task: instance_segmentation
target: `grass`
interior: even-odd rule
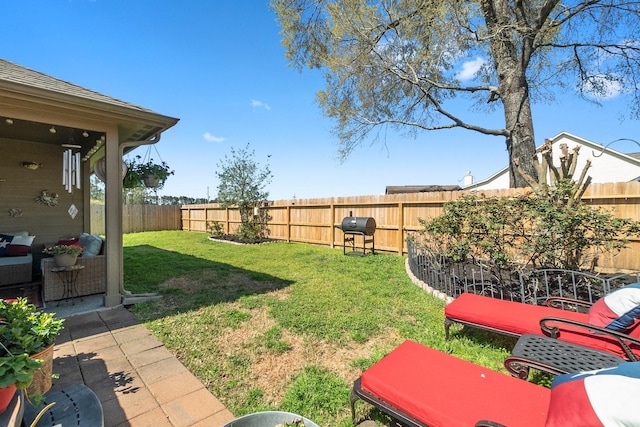
[[[358,257],[344,256],[341,249],[283,242],[246,246],[210,241],[206,233],[163,231],[124,235],[124,287],[133,293],[158,292],[163,299],[135,306],[134,312],[207,388],[237,416],[264,410],[283,410],[301,414],[321,425],[352,426],[349,405],[349,389],[361,372],[407,338],[492,369],[505,372],[502,364],[516,340],[474,330],[452,329],[453,335],[449,341],[444,340],[444,302],[426,293],[410,281],[404,268],[404,257],[393,255]],[[384,417],[361,402],[357,407],[359,417],[384,422]]]

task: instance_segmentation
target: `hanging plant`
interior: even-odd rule
[[[137,164],[136,169],[145,186],[155,188],[162,188],[167,178],[175,173],[173,170],[171,170],[167,163],[163,161],[160,163],[154,163],[153,158],[151,158],[146,162]]]
[[[123,188],[131,189],[138,188],[142,186],[142,178],[137,169],[138,164],[136,159],[140,159],[140,156],[136,156],[136,158],[129,160],[130,159],[123,160],[127,168],[127,171],[123,178]]]
[[[143,186],[150,188],[159,189],[163,187],[168,177],[175,173],[166,162],[161,159],[159,163],[154,161],[151,155],[152,146],[149,146],[144,158],[137,154],[134,159],[125,161],[128,168],[128,171],[123,182],[123,187],[128,188],[135,188]],[[157,148],[153,147],[158,155]]]

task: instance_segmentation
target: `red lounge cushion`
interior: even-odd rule
[[[466,322],[477,324],[518,335],[531,334],[542,334],[539,322],[542,317],[559,317],[586,323],[588,318],[587,314],[568,311],[541,305],[534,305],[515,302],[468,293],[463,293],[452,302],[445,307],[445,317]]]
[[[530,427],[543,426],[546,418],[550,395],[549,389],[482,367],[411,341],[407,340],[385,357],[362,374],[362,388],[418,420],[432,427],[473,426],[477,421],[485,419],[501,423],[510,427],[525,426]]]
[[[463,322],[476,324],[502,331],[510,332],[517,335],[532,334],[544,335],[539,322],[544,317],[556,317],[588,324],[588,314],[558,309],[546,306],[520,303],[467,293],[463,293],[445,307],[445,317]],[[625,358],[625,354],[615,339],[590,333],[587,329],[565,325],[557,324],[560,328],[559,340],[609,352]],[[640,355],[640,349],[634,348],[634,352]]]

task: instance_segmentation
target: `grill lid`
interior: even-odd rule
[[[353,217],[345,217],[342,221],[340,228],[343,232],[348,233],[361,233],[365,235],[374,235],[376,228],[376,223],[373,217]]]

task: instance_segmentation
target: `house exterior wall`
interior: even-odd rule
[[[78,235],[82,233],[85,210],[84,205],[84,189],[74,189],[72,194],[68,193],[62,184],[62,153],[64,149],[58,145],[1,139],[0,144],[0,233],[14,231],[27,230],[31,235],[35,235],[34,246],[54,243],[62,237]],[[42,190],[59,194],[57,206],[53,207],[38,203],[35,199],[39,196]],[[33,170],[22,167],[20,162],[31,161],[43,164],[41,168]],[[74,220],[67,212],[72,203],[79,211]],[[23,214],[18,217],[12,217],[9,213],[9,209],[20,209]]]
[[[553,164],[558,168],[560,164],[560,145],[565,143],[570,150],[578,146],[580,147],[574,179],[578,179],[588,160],[591,160],[591,165],[587,173],[592,179],[592,183],[626,182],[636,180],[640,175],[640,161],[634,158],[610,149],[603,150],[604,146],[567,133],[562,133],[553,138]],[[487,179],[465,187],[464,190],[488,190],[509,188],[509,179],[508,168]]]

